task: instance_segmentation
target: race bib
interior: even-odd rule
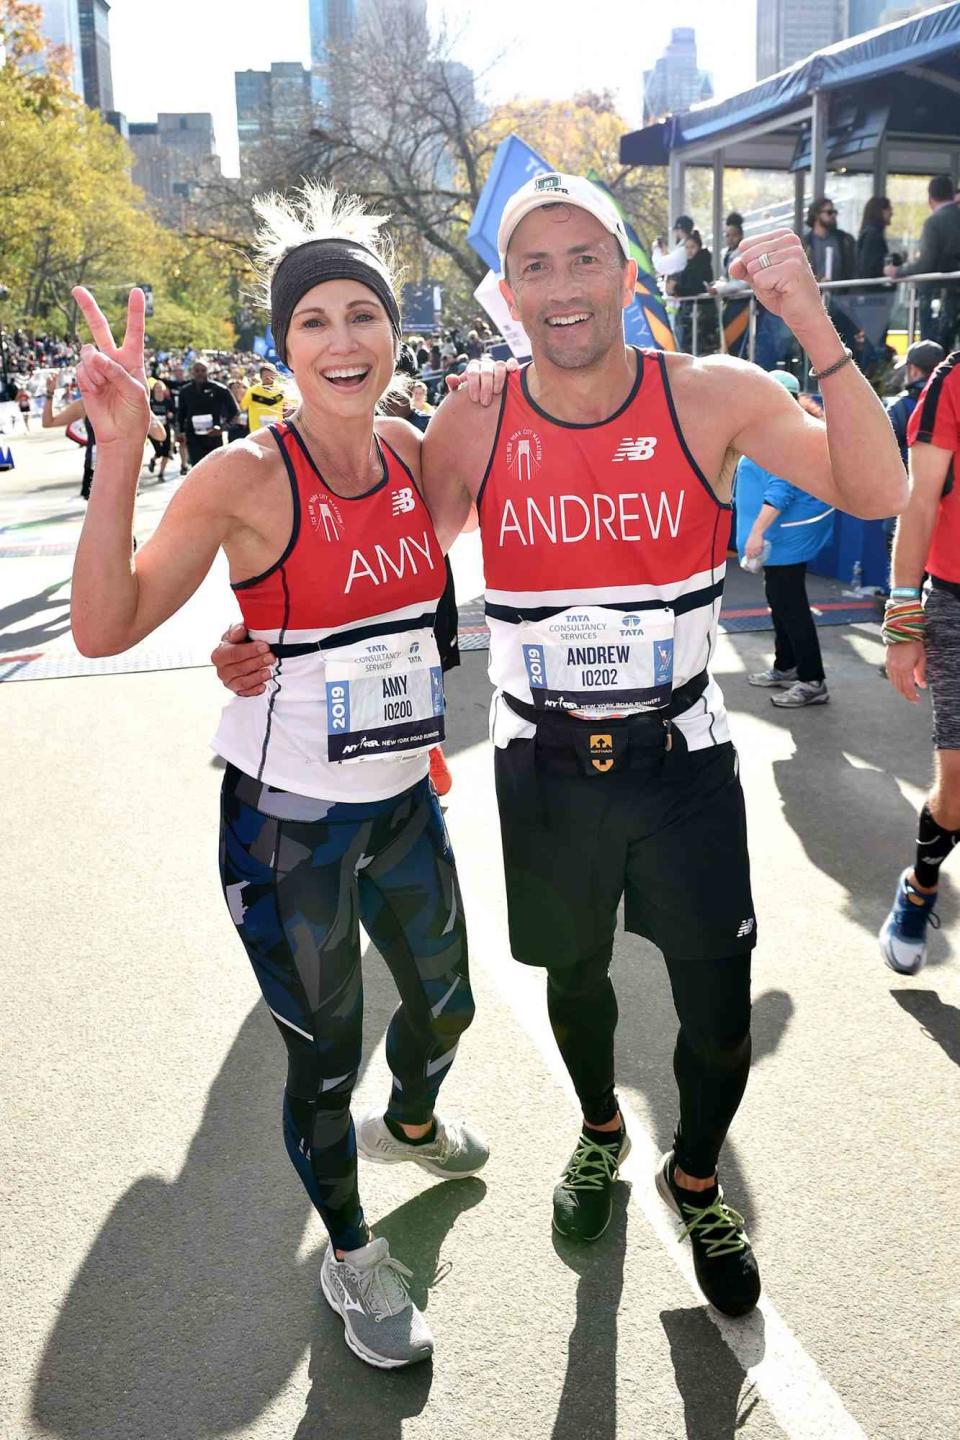
[[[673,685],[674,613],[668,609],[617,612],[601,606],[583,606],[541,621],[525,623],[522,628],[523,656],[534,706],[546,710],[562,710],[595,718],[663,709],[669,705]]]
[[[423,629],[389,636],[326,652],[327,758],[332,762],[347,762],[415,753],[441,743],[444,737],[444,699],[442,669],[433,631]]]
[[[198,435],[203,435],[209,433],[213,426],[213,415],[197,415],[192,418],[192,422],[194,433]]]

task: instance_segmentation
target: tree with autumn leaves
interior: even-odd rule
[[[155,312],[150,328],[152,342],[160,348],[189,345],[230,347],[235,340],[232,322],[236,288],[219,246],[208,240],[191,241],[159,226],[130,177],[132,157],[122,138],[72,92],[67,79],[69,56],[43,39],[40,7],[17,0],[0,0],[0,33],[4,51],[0,72],[0,126],[5,162],[0,173],[0,281],[9,293],[2,310],[4,323],[24,324],[60,334],[74,334],[79,321],[70,289],[80,283],[94,290],[111,319],[121,319],[130,286],[142,280],[153,286]]]

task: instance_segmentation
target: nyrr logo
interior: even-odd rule
[[[612,736],[608,734],[590,734],[589,745],[592,767],[602,773],[610,770],[614,764],[613,753]]]
[[[558,174],[548,174],[537,178],[534,187],[536,192],[553,192],[563,194],[569,194],[568,188],[562,186],[560,182],[561,178]]]
[[[632,461],[641,461],[653,458],[658,437],[653,436],[632,438],[626,436],[621,440],[613,458],[613,462]]]
[[[315,493],[309,497],[307,504],[308,517],[315,532],[322,535],[327,541],[332,543],[340,540],[344,529],[342,515],[329,494]]]
[[[518,481],[531,481],[539,472],[542,460],[542,442],[538,433],[527,427],[523,427],[512,434],[507,442],[505,456],[508,468]]]
[[[392,492],[392,515],[395,516],[413,511],[416,503],[412,489],[408,486]]]

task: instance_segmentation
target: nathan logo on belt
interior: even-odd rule
[[[611,734],[591,734],[589,743],[591,762],[594,769],[602,773],[610,770],[614,763],[614,755],[612,738]]]

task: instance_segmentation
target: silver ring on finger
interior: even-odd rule
[[[762,252],[759,257],[759,264],[761,268],[766,269],[772,266],[771,258],[767,252]]]

